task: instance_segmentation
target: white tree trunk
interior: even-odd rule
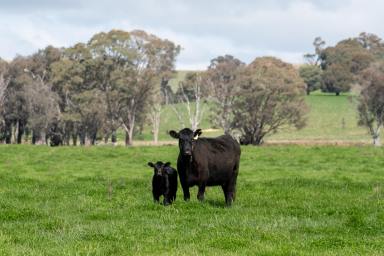
[[[85,139],[85,144],[84,142],[85,146],[91,146],[91,140],[88,134],[87,136],[86,134]]]
[[[126,133],[125,145],[128,146],[132,145],[133,143],[133,135],[135,120],[135,116],[132,114],[130,114],[128,118],[128,119],[127,123],[122,122],[122,125]]]
[[[16,126],[13,127],[12,141],[10,142],[13,144],[17,144],[17,140],[19,131],[19,121],[17,121]]]
[[[378,136],[376,137],[374,137],[373,140],[373,145],[379,147],[381,146],[380,137]]]
[[[45,139],[46,135],[45,131],[41,131],[40,134],[39,138],[36,142],[36,145],[44,145],[45,143]]]
[[[190,124],[192,130],[196,130],[199,127],[203,117],[204,112],[204,108],[202,104],[202,100],[201,83],[202,83],[201,78],[199,78],[195,81],[194,86],[194,94],[195,102],[193,103],[194,109],[191,108],[191,102],[190,102],[188,97],[185,92],[182,84],[180,84],[180,89],[182,93],[182,97],[180,99],[183,104],[184,105],[186,110],[186,114],[189,120]],[[174,110],[178,116],[179,121],[183,119],[182,118],[181,115],[179,111],[178,112],[174,106],[173,108]],[[184,123],[179,122],[182,124]]]
[[[380,136],[380,132],[382,127],[382,124],[379,123],[376,129],[377,130],[373,132],[373,145],[379,147],[381,146]]]
[[[153,106],[150,116],[152,124],[152,128],[153,138],[154,144],[158,144],[158,138],[160,126],[161,116],[161,112],[162,108],[160,104],[157,104]]]

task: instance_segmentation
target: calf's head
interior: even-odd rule
[[[170,163],[168,162],[164,163],[160,161],[159,161],[155,163],[155,164],[151,162],[148,162],[148,166],[153,167],[154,171],[154,175],[157,176],[164,176],[166,172],[164,168],[170,166]]]
[[[180,153],[185,156],[191,156],[195,143],[198,138],[202,133],[201,129],[197,129],[196,131],[192,131],[192,130],[188,128],[184,128],[178,132],[174,131],[173,130],[169,132],[170,136],[179,140],[179,145]]]

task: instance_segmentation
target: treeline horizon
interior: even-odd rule
[[[299,129],[305,126],[308,108],[304,100],[305,95],[317,89],[337,95],[350,90],[352,86],[359,86],[361,93],[359,97],[359,124],[366,126],[377,144],[384,117],[384,104],[381,109],[383,76],[384,42],[375,34],[362,33],[357,37],[343,40],[330,47],[318,36],[314,41],[314,53],[305,54],[305,63],[298,68],[275,57],[259,57],[247,65],[232,55],[224,55],[212,59],[206,70],[188,73],[175,92],[168,83],[176,76],[175,63],[182,46],[140,30],[129,31],[113,30],[95,34],[88,42],[75,44],[69,48],[48,46],[29,56],[17,56],[11,61],[0,60],[0,143],[23,143],[59,145],[93,145],[98,141],[116,143],[117,129],[124,129],[126,146],[132,145],[134,134],[141,132],[145,124],[151,124],[154,142],[157,142],[161,119],[161,112],[165,105],[170,106],[179,121],[175,126],[197,129],[205,113],[204,102],[210,102],[211,124],[238,138],[242,144],[260,145],[267,134],[276,133],[282,126],[293,126]]]

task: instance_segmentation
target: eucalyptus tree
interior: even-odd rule
[[[304,99],[305,93],[305,86],[297,71],[292,65],[272,57],[257,58],[245,68],[241,75],[239,83],[240,87],[235,100],[233,110],[234,119],[231,127],[238,130],[241,134],[240,141],[243,144],[249,144],[258,145],[262,144],[265,136],[277,132],[279,129],[290,126],[301,128],[305,125],[307,106]]]
[[[5,97],[9,82],[10,81],[8,77],[8,70],[9,66],[8,63],[0,58],[0,142],[4,141],[5,135],[5,122],[3,117],[4,115],[4,109],[3,109]]]
[[[359,125],[366,127],[371,135],[375,146],[381,146],[380,138],[384,125],[384,61],[379,61],[381,62],[376,62],[370,65],[371,66],[362,72],[361,77],[363,87],[359,96],[358,101]]]
[[[104,71],[98,73],[102,75],[98,79],[101,90],[105,93],[107,106],[107,114],[110,124],[121,124],[126,133],[126,137],[125,141],[126,145],[131,145],[135,128],[138,121],[143,122],[149,111],[153,98],[155,88],[160,85],[162,81],[169,79],[169,75],[172,71],[176,55],[180,49],[171,42],[167,40],[163,40],[155,36],[139,30],[128,32],[117,30],[113,30],[107,33],[99,33],[93,36],[88,44],[93,58],[106,60],[108,64],[103,66]]]
[[[246,66],[243,62],[236,58],[230,55],[226,55],[224,56],[219,56],[211,60],[211,62],[205,74],[205,81],[209,96],[212,103],[211,108],[211,113],[215,113],[211,117],[213,124],[223,129],[225,134],[229,134],[231,129],[231,123],[233,119],[233,105],[238,87],[238,78],[239,72]]]
[[[59,106],[59,101],[57,93],[53,91],[52,84],[52,76],[53,76],[51,68],[52,64],[60,60],[62,52],[62,50],[51,46],[49,46],[30,56],[31,61],[28,67],[25,67],[23,71],[31,78],[25,83],[24,88],[25,98],[29,116],[27,124],[32,133],[32,143],[42,144],[47,142],[47,141],[50,136],[51,125],[57,125],[61,118],[61,112]]]
[[[27,103],[26,86],[30,85],[33,81],[31,75],[25,72],[25,68],[30,68],[32,61],[31,57],[16,56],[9,64],[8,71],[8,85],[6,91],[6,97],[4,97],[3,103],[4,139],[7,144],[12,143],[21,143],[23,134],[26,130],[29,114],[28,104]]]

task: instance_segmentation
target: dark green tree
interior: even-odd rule
[[[299,129],[305,125],[305,115],[307,111],[307,106],[304,99],[305,93],[305,85],[297,71],[293,66],[273,57],[265,57],[261,58],[257,58],[250,64],[246,68],[240,79],[240,88],[235,101],[233,111],[234,118],[232,127],[240,132],[240,142],[243,144],[259,145],[263,143],[263,138],[268,134],[273,134],[283,127],[290,126],[294,126]]]
[[[231,129],[231,123],[233,119],[232,112],[233,114],[233,105],[238,87],[238,77],[239,73],[246,65],[238,59],[230,55],[226,55],[217,57],[211,60],[211,62],[205,74],[205,81],[210,100],[212,103],[210,112],[215,113],[211,116],[211,120],[214,125],[223,129],[225,134],[229,134]]]
[[[316,65],[306,64],[299,67],[299,73],[301,77],[304,81],[306,85],[306,90],[308,96],[312,91],[319,89],[320,89],[322,81],[322,71],[320,67]]]
[[[337,96],[342,92],[348,92],[350,89],[353,83],[357,82],[357,77],[360,72],[369,66],[374,59],[374,55],[365,48],[355,39],[348,39],[340,42],[333,47],[328,47],[322,51],[320,55],[321,61],[321,67],[323,70],[323,78],[322,91],[336,93]]]

